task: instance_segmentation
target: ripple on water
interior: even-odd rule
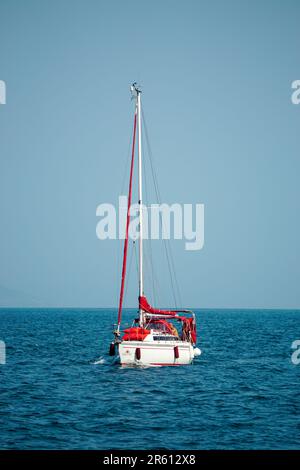
[[[296,448],[300,446],[299,422],[300,402],[297,398],[299,381],[299,369],[290,362],[291,342],[300,324],[300,312],[241,311],[235,310],[201,312],[198,319],[202,354],[191,367],[175,368],[123,368],[115,365],[107,355],[110,334],[115,312],[111,310],[29,310],[0,310],[1,334],[7,345],[7,365],[1,368],[0,448],[40,449],[71,448],[99,449],[112,448],[124,449],[153,448],[167,449],[256,448]]]

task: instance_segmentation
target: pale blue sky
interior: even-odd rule
[[[182,241],[173,242],[172,246],[183,304],[194,307],[229,307],[300,308],[300,258],[299,254],[300,172],[299,139],[300,107],[291,103],[291,82],[300,78],[299,54],[300,34],[299,22],[300,4],[297,0],[175,1],[26,0],[0,0],[0,78],[7,84],[7,104],[0,106],[0,193],[1,215],[0,248],[0,305],[89,306],[116,306],[119,283],[116,254],[119,242],[98,240],[95,234],[97,205],[102,202],[116,202],[121,188],[132,121],[132,105],[129,92],[130,83],[136,80],[143,86],[143,100],[162,196],[165,202],[205,203],[205,247],[199,252],[186,252]],[[165,268],[156,262],[163,306],[171,302]],[[126,305],[136,306],[137,289],[133,281],[128,290]]]

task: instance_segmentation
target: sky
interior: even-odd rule
[[[100,240],[96,237],[96,207],[103,202],[115,204],[122,189],[132,128],[133,110],[129,87],[134,80],[142,86],[142,99],[162,200],[168,203],[202,203],[205,207],[205,244],[201,251],[186,251],[182,240],[171,242],[182,306],[203,308],[300,308],[300,227],[299,142],[300,106],[291,102],[291,83],[300,78],[299,55],[300,33],[299,23],[300,3],[295,0],[229,0],[141,1],[63,0],[0,0],[0,79],[6,82],[6,104],[0,106],[0,306],[75,307],[116,307],[120,283],[120,241]],[[156,267],[161,306],[172,305],[172,297],[162,256],[157,256]],[[126,294],[126,306],[137,306],[137,281],[132,272]],[[151,299],[150,288],[145,282],[145,291]]]

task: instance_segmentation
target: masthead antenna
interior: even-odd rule
[[[132,98],[136,98],[141,92],[141,87],[136,83],[138,82],[134,82],[131,86],[130,89],[132,96]]]

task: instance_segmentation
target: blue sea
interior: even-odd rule
[[[300,337],[300,311],[244,310],[197,310],[198,337],[202,355],[189,367],[125,368],[112,364],[107,352],[117,311],[109,309],[0,309],[0,339],[6,343],[6,365],[0,365],[0,449],[295,449],[300,448],[300,367],[291,362],[292,342]],[[132,315],[125,311],[125,324],[129,324]]]

